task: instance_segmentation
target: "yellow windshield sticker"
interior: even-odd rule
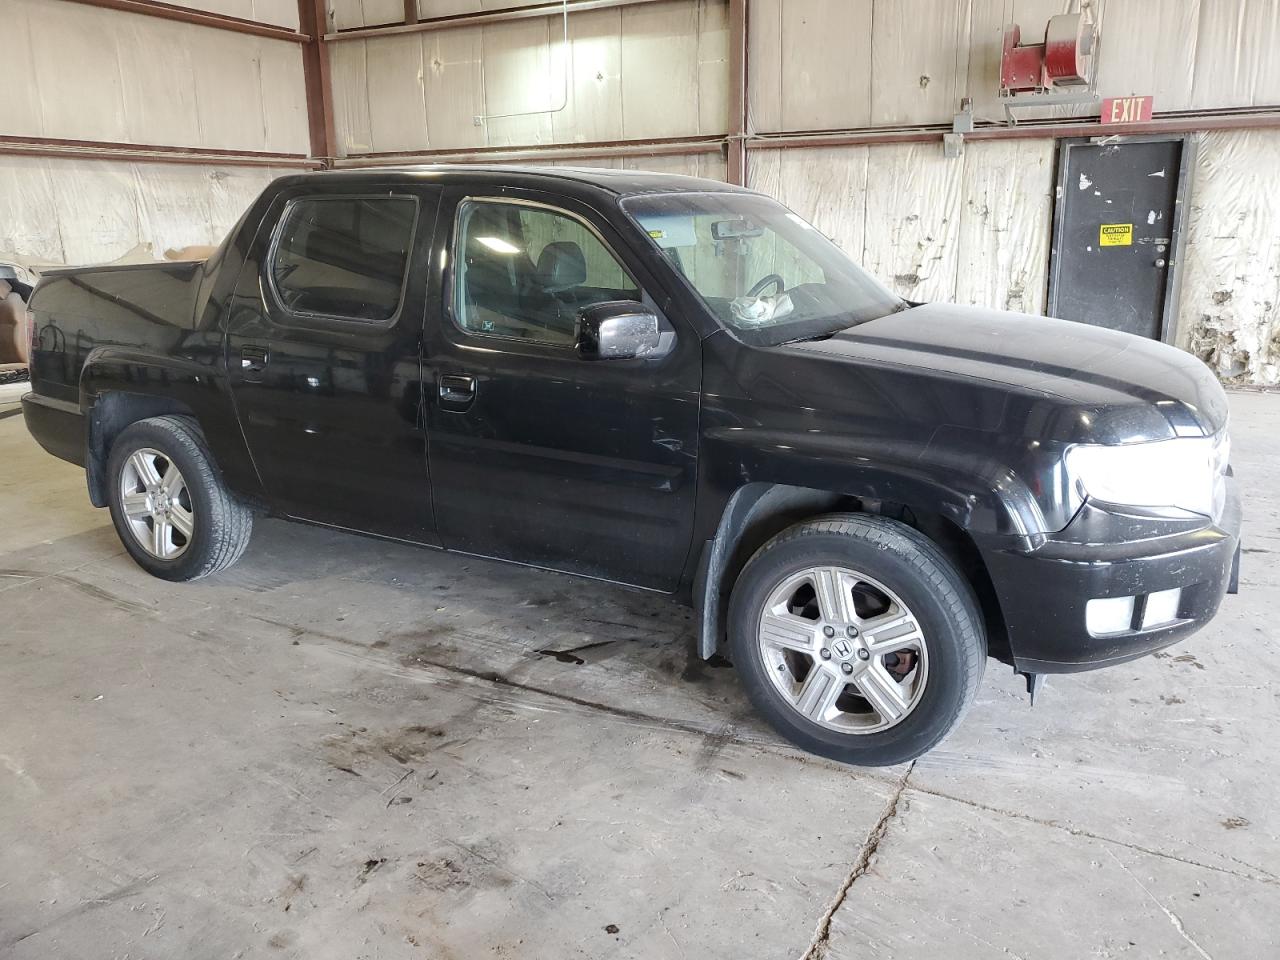
[[[1124,224],[1101,224],[1100,229],[1100,236],[1099,240],[1100,246],[1129,246],[1133,244],[1133,223]]]

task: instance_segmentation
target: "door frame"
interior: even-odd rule
[[[1190,191],[1190,171],[1195,164],[1199,138],[1193,134],[1179,135],[1145,135],[1078,138],[1059,138],[1057,147],[1053,220],[1047,277],[1045,308],[1048,316],[1056,316],[1059,287],[1060,252],[1065,226],[1066,202],[1070,193],[1067,182],[1070,149],[1077,146],[1096,146],[1114,143],[1164,142],[1181,144],[1179,170],[1175,187],[1175,202],[1171,225],[1170,266],[1167,272],[1163,308],[1160,320],[1160,341],[1172,344],[1176,338],[1186,232],[1187,203]]]

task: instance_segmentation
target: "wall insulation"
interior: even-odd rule
[[[4,108],[0,112],[0,135],[172,145],[187,147],[307,154],[309,146],[301,45],[57,0],[0,0],[0,19],[9,42],[0,61],[0,88],[4,93]]]
[[[512,146],[723,134],[728,123],[727,0],[672,0],[668,2],[571,14],[570,41],[566,51],[561,18],[554,16],[334,43],[331,51],[337,127],[341,154]],[[351,6],[337,3],[334,14]]]
[[[1201,136],[1191,188],[1189,220],[1179,314],[1179,345],[1206,360],[1225,381],[1280,385],[1280,190],[1280,131],[1211,132]]]
[[[0,156],[0,261],[35,266],[145,261],[175,256],[185,247],[217,245],[272,178],[296,171],[261,167],[244,168]]]
[[[962,159],[945,160],[937,143],[758,151],[752,152],[751,186],[778,198],[804,216],[905,299],[942,300],[1034,313],[1043,311],[1052,214],[1054,143],[1047,140],[985,142],[968,146]]]

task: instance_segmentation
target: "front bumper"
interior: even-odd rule
[[[1219,520],[1187,530],[1187,523],[1110,513],[1087,505],[1071,526],[1029,553],[1001,538],[990,538],[979,544],[1002,611],[1015,668],[1024,673],[1066,673],[1095,669],[1131,660],[1159,650],[1197,631],[1214,617],[1237,571],[1241,515],[1235,480],[1228,480],[1227,500]],[[1086,627],[1089,600],[1135,597],[1135,615],[1128,629],[1095,635]],[[1175,612],[1170,620],[1146,629],[1141,626],[1146,597],[1180,588]]]

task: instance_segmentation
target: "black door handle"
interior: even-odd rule
[[[454,405],[468,405],[475,399],[477,391],[477,382],[475,377],[463,375],[447,375],[439,377],[438,384],[438,394],[442,403]]]
[[[268,350],[264,347],[248,344],[241,346],[240,355],[240,363],[242,372],[246,379],[256,379],[264,370],[268,362]]]

